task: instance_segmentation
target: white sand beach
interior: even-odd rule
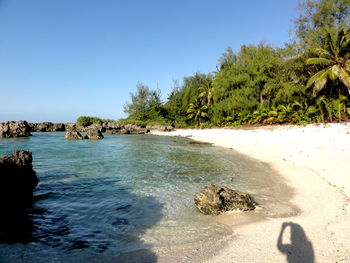
[[[234,229],[234,239],[225,243],[220,250],[209,257],[201,257],[199,250],[198,257],[184,257],[183,262],[205,262],[209,263],[228,262],[350,262],[350,123],[344,124],[310,125],[304,127],[300,126],[268,126],[256,128],[232,129],[177,130],[169,133],[153,132],[153,134],[159,135],[188,137],[195,140],[212,143],[215,145],[233,149],[256,160],[266,162],[277,171],[294,191],[291,202],[299,208],[301,212],[298,216],[283,218],[269,218],[265,220],[243,225]],[[287,227],[279,240],[282,225]]]

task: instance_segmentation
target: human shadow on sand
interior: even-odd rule
[[[282,252],[280,253],[286,254],[287,260],[288,263],[301,263],[299,262],[308,263],[314,263],[315,258],[312,243],[308,239],[302,227],[298,224],[291,222],[284,222],[281,227],[281,230],[278,239],[277,244],[277,248]],[[289,226],[290,230],[290,243],[284,244],[283,242],[285,231]]]

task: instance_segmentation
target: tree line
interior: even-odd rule
[[[152,90],[146,85],[138,82],[136,92],[131,94],[131,101],[124,105],[124,110],[129,116],[124,122],[139,124],[170,124],[176,127],[199,126],[205,127],[216,126],[235,126],[245,124],[263,124],[286,123],[306,124],[316,122],[338,122],[350,119],[350,0],[307,0],[298,6],[301,12],[298,18],[294,20],[294,38],[282,48],[276,48],[262,42],[257,45],[243,45],[237,53],[233,52],[232,48],[228,47],[218,60],[216,71],[208,74],[197,72],[190,76],[184,77],[182,84],[174,81],[173,88],[166,102],[161,102],[160,90]]]

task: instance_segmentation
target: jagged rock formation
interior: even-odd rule
[[[52,132],[61,131],[65,131],[66,128],[64,123],[57,123],[47,122],[43,122],[41,123],[29,123],[29,127],[30,126],[32,131],[39,132]]]
[[[32,203],[33,199],[33,192],[35,188],[39,181],[35,171],[33,170],[32,165],[32,153],[28,151],[16,150],[18,151],[14,151],[13,155],[0,158],[0,172],[1,176],[0,178],[1,182],[0,187],[0,204],[1,208],[10,209],[24,208]]]
[[[76,125],[70,125],[72,126],[67,126],[66,129],[67,131],[65,136],[64,139],[69,140],[82,140],[83,138],[83,136],[79,133],[81,132],[77,131]]]
[[[212,214],[217,215],[223,212],[230,211],[243,211],[254,210],[256,205],[253,199],[249,194],[238,191],[222,186],[211,185],[204,187],[197,192],[194,199],[196,207],[204,214]]]
[[[95,126],[89,126],[89,130],[88,128],[86,134],[84,137],[84,139],[97,140],[103,139],[104,137],[99,128]]]
[[[30,128],[27,122],[25,121],[17,121],[19,122],[11,121],[7,121],[9,122],[4,122],[0,123],[0,137],[4,138],[19,137],[27,137],[31,135],[30,132]]]
[[[39,181],[32,167],[32,153],[28,151],[23,151],[19,150],[14,152],[12,156],[7,156],[0,158],[0,178],[1,182],[0,187],[0,206],[1,210],[0,223],[0,242],[22,242],[26,243],[32,241],[32,234],[35,229],[35,226],[25,210],[32,205],[33,199],[33,191]]]
[[[156,130],[164,132],[169,132],[174,130],[174,127],[170,126],[166,126],[158,125],[156,126],[147,126],[146,129],[151,130]]]

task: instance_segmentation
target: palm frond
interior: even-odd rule
[[[331,53],[328,51],[322,48],[316,48],[312,51],[315,53],[319,56],[322,57],[331,59],[333,57]]]
[[[329,69],[318,78],[315,82],[313,90],[313,96],[315,96],[324,88],[326,84],[328,79],[327,78],[328,73],[330,69]]]
[[[317,79],[318,79],[322,76],[324,76],[324,73],[327,72],[328,68],[329,70],[329,67],[327,68],[322,70],[313,75],[308,81],[306,85],[306,88],[308,88],[314,84]]]
[[[350,95],[350,76],[349,72],[348,72],[344,69],[343,68],[339,68],[339,78],[342,83],[347,87],[347,88]]]
[[[350,72],[350,60],[347,60],[344,67],[347,72]]]
[[[326,66],[334,64],[334,61],[330,60],[331,59],[321,58],[310,58],[305,60],[306,64],[311,65],[328,65]]]
[[[332,80],[334,81],[335,80],[339,77],[339,65],[335,65],[333,66],[332,66],[328,72],[328,77]]]

